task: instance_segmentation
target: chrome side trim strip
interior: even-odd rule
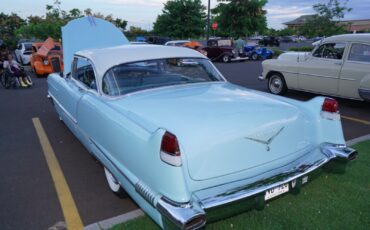
[[[76,124],[77,124],[77,120],[69,113],[53,95],[49,92],[48,91],[48,95],[52,98],[53,102],[55,102],[62,110],[67,116],[70,119]]]
[[[340,80],[352,81],[356,81],[358,79],[346,78],[340,78]]]
[[[135,184],[135,190],[149,203],[154,207],[155,206],[155,202],[156,194],[151,190],[152,189],[140,181]]]
[[[306,73],[301,73],[300,72],[299,77],[302,77],[302,75],[311,76],[315,77],[319,77],[333,79],[339,79],[339,77],[327,76],[314,74]]]

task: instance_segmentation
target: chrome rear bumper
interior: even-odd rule
[[[208,212],[220,207],[227,207],[232,204],[247,200],[249,198],[256,198],[252,201],[263,207],[265,202],[264,196],[260,196],[267,190],[283,184],[294,182],[299,184],[306,183],[302,179],[307,175],[332,160],[339,160],[345,162],[353,160],[357,157],[357,151],[344,145],[339,145],[327,143],[320,144],[320,149],[323,156],[322,158],[310,164],[301,164],[288,171],[279,174],[253,183],[241,186],[210,196],[201,198],[196,196],[194,198],[190,203],[177,203],[163,197],[158,201],[156,206],[160,213],[161,213],[165,223],[170,225],[170,228],[187,229],[195,229],[200,228],[205,225],[206,221],[209,219]]]

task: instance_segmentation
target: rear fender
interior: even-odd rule
[[[337,144],[341,144],[345,145],[345,139],[344,139],[342,126],[339,114],[338,113],[337,119],[327,119],[322,116],[322,105],[326,97],[316,97],[304,103],[300,102],[297,102],[297,105],[301,104],[302,108],[311,116],[314,121],[316,133],[316,139],[318,144],[325,142]]]
[[[364,76],[360,82],[360,84],[359,88],[362,89],[366,89],[370,90],[370,74],[366,75],[365,78]]]

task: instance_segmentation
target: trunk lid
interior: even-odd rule
[[[302,154],[302,149],[308,148],[311,144],[313,135],[310,120],[294,105],[278,100],[273,96],[268,96],[264,93],[250,90],[227,83],[213,83],[209,84],[201,84],[164,88],[140,93],[126,97],[115,102],[111,102],[113,106],[120,107],[133,113],[139,117],[169,131],[177,136],[180,146],[190,177],[194,180],[205,180],[240,172],[257,167],[270,164],[279,159],[285,158],[287,162],[298,157],[298,153]]]

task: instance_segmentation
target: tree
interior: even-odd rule
[[[212,11],[219,26],[218,33],[223,36],[240,37],[252,34],[256,32],[262,33],[266,30],[267,26],[266,17],[266,12],[263,8],[267,2],[267,0],[218,0],[219,3]]]
[[[202,5],[201,0],[168,0],[164,5],[164,9],[162,10],[162,14],[158,16],[154,25],[153,29],[156,34],[160,35],[169,36],[175,38],[196,38],[204,34],[204,32],[206,21],[205,22],[206,16],[205,11],[206,7]]]
[[[61,9],[61,1],[55,0],[53,5],[46,5],[46,15],[41,17],[32,15],[28,17],[28,23],[23,23],[22,26],[18,27],[16,31],[17,38],[34,38],[44,40],[48,37],[51,37],[57,40],[61,38],[61,27],[67,24],[69,21],[83,16],[82,12],[78,9],[74,8],[67,12]],[[112,15],[105,16],[99,12],[93,13],[90,8],[84,10],[85,15],[90,15],[104,19],[109,21],[113,23],[123,31],[126,27],[127,21],[118,18],[114,19]]]
[[[14,13],[12,13],[9,15],[2,13],[0,13],[0,39],[1,39],[9,46],[13,48],[14,48],[17,42],[15,31],[22,26],[26,24],[25,20],[24,20]]]
[[[329,0],[329,2],[325,4],[321,3],[314,5],[313,8],[315,10],[316,14],[310,19],[299,29],[299,33],[309,37],[318,36],[330,36],[338,34],[345,33],[344,25],[341,25],[337,22],[344,17],[346,13],[351,11],[352,9],[347,7],[348,0],[345,0],[342,5],[339,0]]]

